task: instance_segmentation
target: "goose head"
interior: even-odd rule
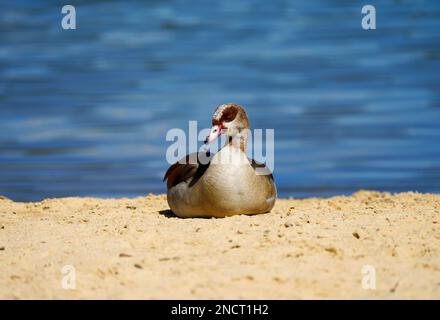
[[[212,120],[212,127],[209,136],[206,138],[205,143],[210,143],[223,134],[227,136],[229,141],[243,134],[247,136],[247,131],[250,127],[246,112],[243,107],[237,104],[233,103],[219,105],[214,112]]]

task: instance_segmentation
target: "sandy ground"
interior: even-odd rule
[[[362,191],[348,197],[343,196],[324,199],[313,198],[302,200],[279,199],[272,213],[256,216],[238,216],[221,219],[180,219],[169,213],[165,196],[151,196],[132,199],[110,199],[76,198],[50,199],[37,203],[19,203],[0,197],[0,299],[41,299],[138,298],[236,299],[358,298],[417,298],[440,299],[440,195],[411,193],[393,194]],[[64,283],[73,284],[72,279],[76,276],[75,289],[62,289],[64,276]],[[375,278],[376,289],[363,289],[374,286]]]

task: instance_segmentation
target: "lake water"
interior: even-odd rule
[[[280,195],[298,197],[348,194],[362,188],[395,192],[402,191],[440,192],[440,1],[281,1],[177,1],[72,1],[76,8],[77,30],[61,29],[61,1],[30,1],[1,1],[0,6],[0,194],[16,200],[37,200],[49,197],[73,196],[130,197],[167,191],[161,179],[167,167],[165,152],[170,143],[165,141],[165,134],[171,128],[188,128],[188,120],[198,120],[199,126],[208,127],[214,107],[221,103],[236,102],[246,106],[253,128],[275,128],[275,175]],[[377,12],[377,30],[367,32],[361,28],[361,7],[367,3],[375,4]]]

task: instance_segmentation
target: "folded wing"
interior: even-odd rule
[[[192,187],[203,175],[208,168],[210,164],[211,156],[209,152],[196,152],[188,155],[177,162],[171,166],[169,168],[165,174],[163,181],[167,180],[167,188],[169,189],[173,187],[182,182],[189,182],[189,187]]]

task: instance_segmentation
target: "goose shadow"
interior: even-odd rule
[[[172,218],[183,219],[179,217],[173,213],[170,209],[165,209],[167,210],[160,210],[158,213],[161,215],[165,216],[167,218]]]
[[[191,217],[183,218],[185,217],[180,217],[174,214],[170,209],[165,209],[167,210],[162,210],[158,211],[159,214],[171,219],[171,218],[182,219],[182,220],[187,219],[210,219],[215,217],[208,217],[210,216],[202,217]]]

